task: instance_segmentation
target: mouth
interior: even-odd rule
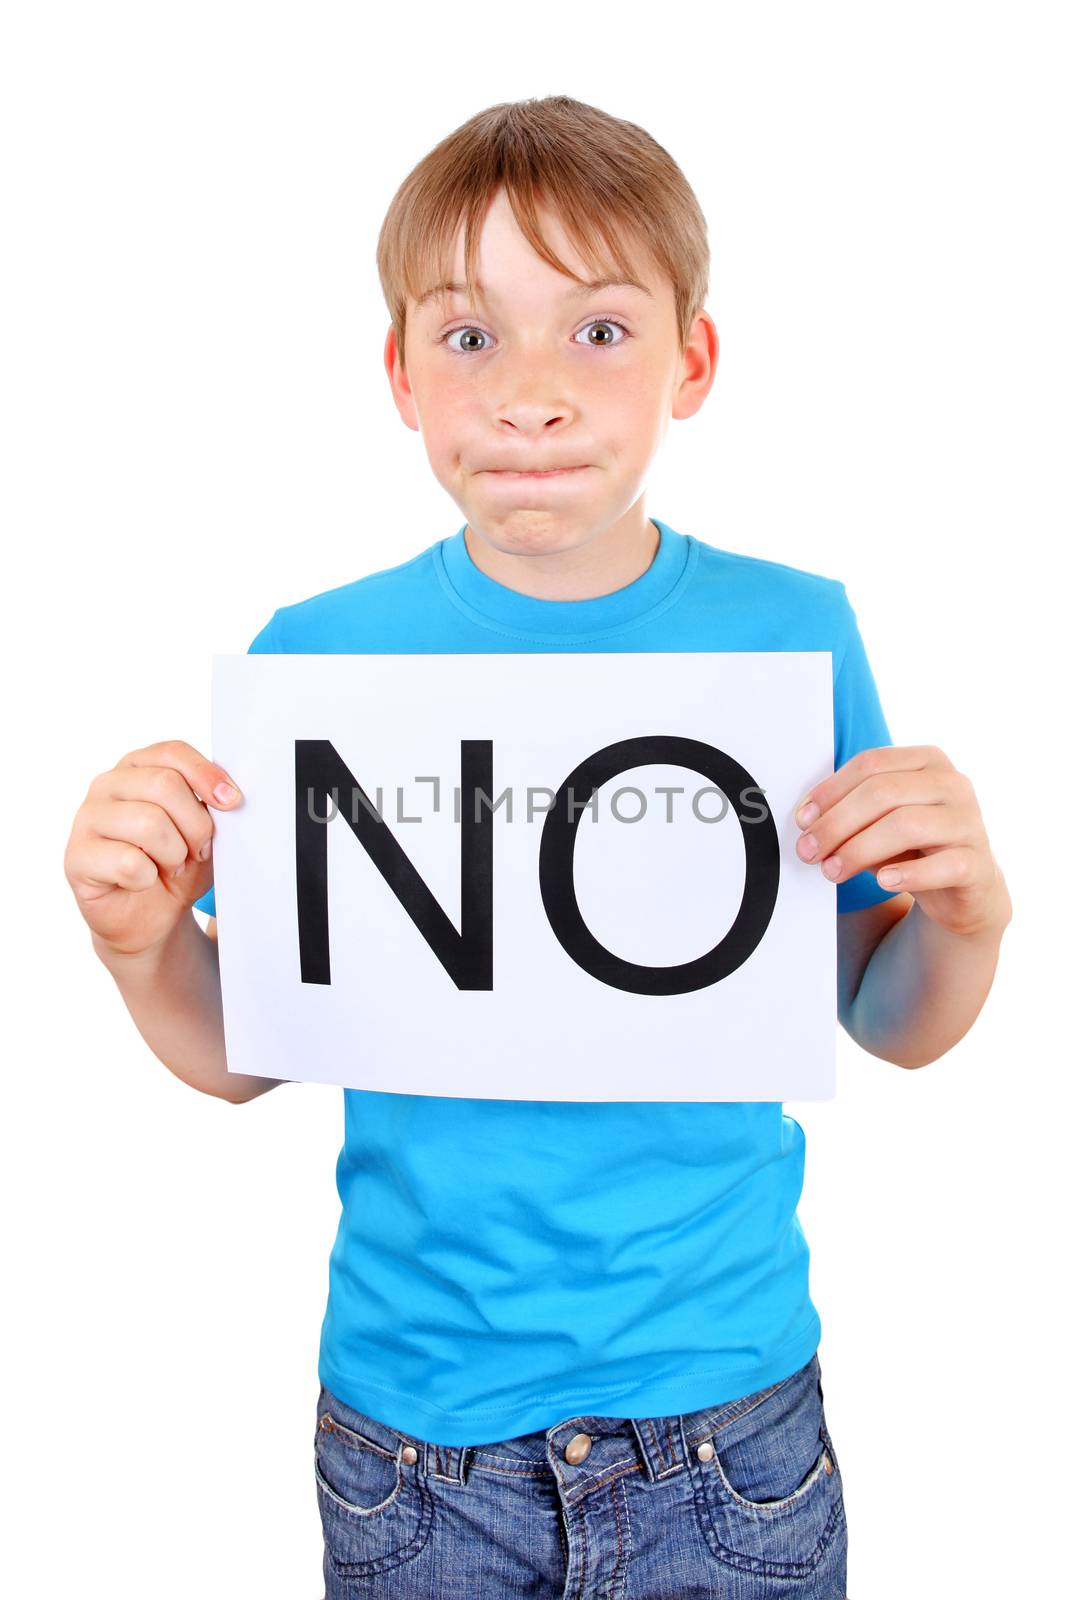
[[[487,469],[486,474],[503,479],[526,480],[538,480],[570,476],[587,469],[584,465],[571,467],[536,471],[522,471],[507,469]]]

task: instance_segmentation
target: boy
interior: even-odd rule
[[[804,1131],[777,1103],[602,1103],[475,1100],[344,1090],[346,1129],[337,1175],[342,1207],[320,1349],[315,1464],[327,1595],[588,1595],[745,1597],[845,1595],[846,1528],[839,1468],[823,1410],[818,1315],[808,1296],[808,1248],[795,1214],[803,1177]],[[643,483],[670,419],[694,416],[713,383],[719,340],[708,311],[704,216],[677,165],[643,130],[564,96],[489,107],[438,145],[403,182],[383,224],[377,261],[391,317],[384,358],[398,412],[423,438],[433,473],[464,514],[464,526],[411,560],[275,612],[250,649],[277,652],[832,650],[836,769],[797,802],[798,855],[837,884],[839,1020],[865,1050],[909,1069],[935,1060],[966,1033],[986,998],[1012,908],[970,785],[938,748],[892,746],[853,611],[840,581],[714,547],[645,515]],[[275,1087],[278,1080],[226,1075],[210,858],[211,808],[240,805],[232,776],[180,741],[137,750],[93,782],[73,827],[65,868],[97,950],[154,1053],[193,1087],[238,1103]],[[205,936],[189,909],[210,913]]]

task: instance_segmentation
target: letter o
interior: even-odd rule
[[[628,961],[612,953],[595,938],[582,918],[574,887],[574,856],[578,824],[592,793],[621,773],[646,764],[669,764],[697,771],[718,787],[734,810],[739,811],[742,790],[756,780],[727,753],[702,741],[662,734],[618,741],[590,755],[569,774],[561,788],[571,785],[577,814],[569,821],[565,809],[557,807],[546,814],[539,851],[539,880],[542,903],[556,939],[576,964],[596,979],[624,992],[660,995],[691,993],[720,981],[739,968],[758,947],[773,914],[780,878],[780,851],[775,822],[768,806],[766,819],[742,828],[746,859],[744,893],[734,922],[719,943],[693,961],[665,967],[649,967]]]

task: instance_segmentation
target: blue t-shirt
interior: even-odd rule
[[[742,1396],[795,1372],[816,1352],[822,1327],[808,1289],[808,1246],[796,1214],[804,1174],[805,1133],[779,1102],[547,1102],[439,1097],[344,1089],[345,1137],[335,1172],[342,1210],[332,1254],[319,1357],[319,1379],[345,1402],[402,1431],[446,1445],[482,1444],[548,1428],[575,1415],[639,1416],[677,1414]],[[860,749],[892,743],[854,614],[841,581],[709,545],[653,519],[661,535],[654,561],[636,581],[600,598],[553,602],[508,589],[474,566],[460,530],[404,563],[276,611],[249,648],[274,653],[475,653],[589,651],[833,651],[835,769]],[[839,913],[893,898],[866,870],[836,888]],[[214,915],[213,890],[196,905]]]

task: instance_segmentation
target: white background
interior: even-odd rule
[[[293,1084],[239,1108],[186,1088],[146,1048],[98,961],[61,869],[67,833],[91,778],[138,745],[174,736],[208,749],[211,652],[242,651],[275,608],[415,555],[463,523],[394,410],[381,361],[387,320],[373,262],[377,233],[392,192],[434,142],[491,102],[564,91],[645,126],[680,162],[708,217],[721,366],[703,412],[672,429],[648,486],[647,511],[708,542],[846,580],[896,743],[937,743],[973,782],[1016,907],[992,995],[970,1034],[939,1062],[909,1073],[841,1042],[837,1099],[796,1109],[808,1137],[801,1220],[810,1243],[828,1420],[845,1472],[852,1600],[1027,1594],[1048,1587],[1056,1561],[1062,1331],[1050,1293],[1062,1270],[1061,708],[1063,383],[1062,54],[1047,5],[660,5],[653,12],[552,5],[368,12],[330,4],[38,4],[7,9],[0,39],[3,507],[6,575],[8,995],[5,1142],[4,1585],[10,1593],[57,1596],[90,1584],[113,1597],[317,1600],[322,1546],[311,1471],[318,1337],[338,1212],[333,1168],[342,1135],[340,1089]]]

